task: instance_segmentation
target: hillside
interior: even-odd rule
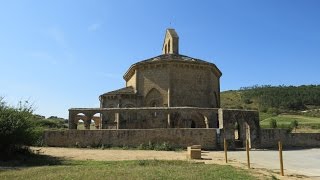
[[[276,111],[283,112],[295,112],[306,111],[320,108],[320,85],[305,85],[303,86],[257,86],[242,88],[240,90],[230,91],[226,91],[221,93],[221,106],[224,108],[249,109],[253,109],[258,110],[261,112],[272,112]]]
[[[320,85],[310,85],[306,86],[257,86],[246,88],[242,88],[239,90],[234,90],[226,91],[221,93],[221,108],[240,109],[245,109],[258,110],[260,113],[261,126],[265,128],[269,128],[270,121],[275,120],[277,121],[279,127],[288,127],[292,121],[297,120],[300,126],[302,132],[314,132],[315,128],[317,133],[320,131]]]

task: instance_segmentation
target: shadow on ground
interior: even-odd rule
[[[47,155],[42,154],[38,152],[34,152],[29,149],[22,151],[16,152],[12,155],[9,156],[11,157],[1,157],[0,160],[0,169],[6,169],[12,167],[27,167],[42,166],[61,165],[67,165],[69,161],[66,161],[66,159],[59,157],[55,157]]]

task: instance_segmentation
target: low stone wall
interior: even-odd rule
[[[166,142],[175,147],[180,147],[184,148],[190,145],[201,145],[205,149],[216,149],[217,145],[216,139],[216,129],[211,128],[207,129],[197,129],[194,128],[190,129],[124,129],[114,130],[110,129],[98,130],[77,130],[55,131],[45,131],[44,136],[44,143],[49,146],[67,147],[72,146],[79,146],[83,147],[90,146],[106,145],[111,146],[138,146],[141,144],[148,144],[149,142],[156,143],[161,143]]]
[[[288,147],[311,148],[309,147],[320,147],[320,133],[291,133],[284,129],[261,129],[261,142],[259,148],[277,148],[277,144],[279,140],[283,142],[283,146]]]

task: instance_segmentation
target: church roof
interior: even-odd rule
[[[208,63],[209,65],[209,62],[202,60],[198,59],[183,55],[179,54],[163,54],[161,55],[144,60],[141,61],[137,63],[136,64],[148,62],[152,62],[162,60],[173,61],[171,60],[182,61],[189,62],[193,62]],[[211,62],[210,64],[212,64]]]
[[[214,67],[215,71],[219,77],[223,74],[222,73],[217,67],[214,63],[209,62],[199,59],[183,55],[179,54],[164,54],[144,60],[141,61],[131,65],[127,72],[124,74],[124,78],[125,80],[127,76],[131,76],[130,73],[131,75],[130,71],[134,69],[139,65],[147,64],[151,63],[164,62],[178,62],[196,64],[200,64],[209,65]]]
[[[100,96],[109,95],[125,94],[135,94],[134,90],[132,86],[127,86],[129,87],[126,87],[116,90],[105,93]]]

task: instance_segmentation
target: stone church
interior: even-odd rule
[[[45,143],[50,146],[68,146],[72,145],[91,146],[106,144],[113,146],[135,146],[148,143],[160,143],[167,142],[178,147],[186,147],[193,144],[199,144],[208,149],[215,149],[219,148],[224,137],[228,143],[228,148],[243,147],[248,139],[250,147],[267,147],[270,137],[269,131],[260,131],[259,115],[257,111],[231,109],[220,108],[220,78],[222,74],[215,64],[202,60],[179,54],[179,37],[174,29],[166,29],[161,55],[144,60],[131,65],[123,77],[126,82],[126,87],[99,95],[100,108],[69,108],[69,131],[50,131],[45,134]],[[80,130],[79,119],[83,120],[85,130]],[[93,121],[96,127],[91,127]]]
[[[153,107],[188,107],[211,108],[220,108],[220,78],[222,74],[215,64],[202,60],[179,54],[179,37],[177,33],[174,29],[167,29],[164,38],[161,55],[144,60],[131,65],[123,77],[126,82],[126,87],[100,95],[100,108],[130,108]],[[199,113],[179,113],[179,112],[167,114],[154,112],[142,114],[138,112],[132,113],[124,113],[118,114],[102,115],[102,129],[117,129],[121,128],[126,129],[170,128],[199,128],[218,127],[217,114],[212,114],[205,116]]]
[[[279,140],[283,141],[285,146],[312,147],[320,147],[319,134],[291,133],[284,129],[260,129],[259,112],[250,110],[228,109],[220,108],[220,78],[222,73],[213,63],[179,54],[179,37],[174,29],[167,29],[163,43],[161,55],[138,62],[130,66],[124,76],[126,87],[113,91],[105,93],[99,96],[100,108],[69,108],[69,130],[63,131],[46,131],[44,137],[44,143],[49,146],[76,146],[85,147],[89,146],[96,147],[100,145],[117,146],[137,146],[150,143],[161,144],[165,142],[175,147],[185,147],[195,144],[199,144],[205,149],[218,149],[222,147],[222,143],[225,139],[230,150],[239,147],[245,147],[247,141],[250,148],[274,148]],[[79,119],[83,120],[85,131],[78,128]],[[93,121],[96,127],[90,130],[90,125]]]

